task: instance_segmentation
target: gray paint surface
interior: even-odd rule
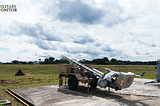
[[[27,99],[34,103],[37,106],[107,106],[132,106],[130,105],[139,106],[159,106],[160,104],[160,84],[158,83],[148,84],[144,84],[145,82],[154,81],[149,79],[145,79],[135,78],[133,83],[129,88],[123,89],[120,91],[116,91],[112,89],[109,93],[108,89],[100,89],[98,86],[96,89],[90,88],[90,92],[88,96],[87,91],[87,89],[85,84],[80,84],[77,90],[73,91],[69,90],[67,86],[63,86],[60,88],[58,88],[58,85],[54,85],[35,87],[24,88],[18,89],[14,89],[16,92],[23,96]]]

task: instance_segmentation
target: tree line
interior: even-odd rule
[[[104,58],[99,58],[91,60],[87,60],[85,59],[79,60],[80,63],[85,64],[100,65],[156,65],[156,61],[144,61],[146,62],[140,61],[128,61],[130,60],[126,61],[122,60],[118,60],[114,58],[113,57],[110,61],[108,58],[109,57],[102,57]],[[42,60],[40,58],[39,61],[30,61],[28,62],[15,60],[10,63],[2,63],[5,64],[69,64],[69,63],[68,61],[63,59],[58,59],[60,60],[53,58],[55,57],[48,57],[50,58],[45,58],[44,61],[40,61]]]
[[[99,58],[91,60],[87,60],[85,59],[79,60],[80,63],[85,64],[100,65],[156,65],[156,61],[145,61],[147,62],[139,61],[128,61],[130,60],[126,61],[122,60],[118,60],[114,58],[113,57],[110,61],[108,58],[109,57],[102,57],[104,58]],[[56,59],[56,61],[54,57],[50,57],[43,60],[45,61],[41,62],[39,63],[41,64],[66,64],[64,63],[68,64],[70,63],[66,60],[60,59],[61,60]]]
[[[118,60],[114,58],[113,58],[110,60],[106,57],[102,58],[101,58],[90,60],[92,61],[86,60],[84,59],[79,61],[80,63],[85,64],[89,64],[104,65],[156,65],[156,61],[144,61],[146,62],[140,61],[131,61],[127,60],[127,61],[122,60]]]

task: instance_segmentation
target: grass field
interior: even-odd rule
[[[20,103],[5,92],[5,89],[21,88],[28,87],[41,86],[45,85],[58,84],[58,71],[59,65],[0,65],[0,100],[5,100],[7,99],[11,101],[13,106],[18,106],[22,105]],[[140,74],[145,71],[146,73],[143,78],[154,79],[155,79],[155,74],[157,73],[155,68],[156,66],[145,66],[136,65],[138,66],[132,65],[91,65],[94,67],[100,67],[100,70],[105,73],[104,68],[108,68],[112,70],[119,71],[128,72],[132,72],[136,74]],[[20,69],[25,73],[25,76],[15,76],[16,72]]]

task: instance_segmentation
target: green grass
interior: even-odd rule
[[[23,105],[21,104],[5,92],[5,89],[21,88],[28,87],[41,86],[54,84],[58,84],[58,70],[59,66],[57,65],[0,65],[0,100],[4,100],[7,99],[11,101],[12,103],[12,105]],[[15,76],[15,75],[20,68],[25,74],[25,76]]]
[[[13,106],[16,105],[21,105],[21,103],[20,103],[5,92],[5,89],[9,89],[29,87],[40,86],[56,84],[58,84],[58,73],[59,65],[0,65],[0,100],[5,100],[7,99],[11,101]],[[154,79],[155,79],[155,74],[157,73],[154,64],[153,66],[149,66],[133,65],[92,65],[92,67],[100,67],[101,72],[105,72],[104,68],[108,68],[115,71],[121,72],[132,72],[136,74],[140,74],[145,71],[146,73],[143,78]],[[16,72],[20,69],[25,73],[25,76],[15,76]]]
[[[153,79],[157,78],[155,76],[156,73],[157,75],[157,70],[155,69],[156,65],[93,65],[93,67],[100,67],[100,70],[103,72],[105,72],[104,68],[108,68],[115,71],[122,72],[132,72],[139,75],[143,73],[142,72],[146,71],[144,72],[146,72],[144,76],[141,78]]]

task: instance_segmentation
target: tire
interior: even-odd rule
[[[97,86],[97,79],[93,80],[93,81],[89,83],[92,88],[96,88]]]
[[[70,90],[76,90],[78,85],[78,81],[76,77],[74,76],[70,76],[68,80],[68,85]]]

